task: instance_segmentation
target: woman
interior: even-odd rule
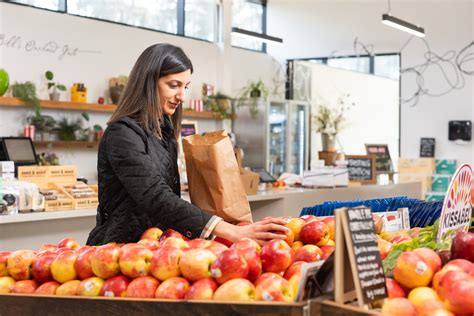
[[[162,229],[174,229],[189,238],[208,238],[212,235],[235,241],[244,237],[249,237],[262,244],[271,239],[285,239],[284,235],[277,232],[287,232],[283,219],[271,218],[245,226],[235,226],[205,212],[180,198],[180,186],[177,162],[177,136],[180,132],[182,105],[185,99],[185,91],[188,87],[193,69],[191,62],[180,48],[167,44],[157,44],[147,48],[138,59],[129,76],[129,80],[118,107],[108,123],[108,127],[100,143],[98,159],[99,201],[96,226],[90,233],[87,244],[92,245],[104,244],[110,242],[125,243],[138,241],[143,231],[150,227],[156,226]]]

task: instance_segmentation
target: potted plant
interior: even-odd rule
[[[56,82],[53,81],[54,77],[54,76],[53,72],[49,70],[45,72],[45,76],[48,81],[48,91],[50,91],[49,96],[50,96],[50,100],[57,101],[60,99],[60,93],[56,90],[65,91],[66,91],[66,87],[60,83]]]
[[[83,112],[81,115],[87,123],[88,126],[86,128],[82,129],[82,135],[81,139],[85,141],[92,142],[93,142],[95,137],[95,133],[93,129],[91,128],[89,124],[90,120],[90,117],[88,113]]]
[[[118,103],[123,92],[128,81],[128,77],[122,75],[122,76],[111,78],[109,80],[109,90],[110,98],[113,104],[118,104]]]
[[[57,124],[58,128],[58,135],[60,140],[68,141],[72,141],[78,139],[77,133],[78,134],[82,129],[82,120],[79,118],[74,120],[74,119],[69,120],[68,118],[64,116],[59,120]]]
[[[40,115],[32,115],[27,118],[27,123],[34,126],[36,131],[35,136],[35,140],[45,140],[47,141],[55,139],[52,135],[56,127],[56,120],[52,117],[48,115],[44,115],[38,114]]]
[[[35,116],[40,116],[41,112],[40,101],[36,93],[36,88],[33,82],[28,81],[24,83],[14,83],[12,86],[12,91],[13,97],[16,97],[22,100],[26,106],[30,107],[35,113]]]
[[[203,100],[205,107],[209,109],[213,112],[217,114],[221,118],[230,118],[232,111],[232,98],[229,96],[219,92],[215,95],[209,96],[203,96]]]
[[[262,80],[250,82],[240,90],[236,106],[238,107],[248,105],[251,116],[255,117],[258,112],[258,99],[261,98],[266,99],[268,96],[268,90]]]

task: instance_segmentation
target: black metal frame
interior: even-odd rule
[[[266,36],[267,26],[267,0],[246,0],[246,2],[254,3],[255,4],[262,5],[263,12],[262,15],[262,34]],[[249,51],[256,52],[267,53],[267,45],[266,43],[262,43],[262,49],[260,50],[256,50],[248,48],[237,46],[232,45],[232,47],[241,49]]]

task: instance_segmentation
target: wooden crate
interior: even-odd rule
[[[77,184],[81,184],[84,185],[84,183],[82,182],[74,182],[74,184],[71,184],[63,185],[62,188],[66,193],[73,201],[74,209],[97,208],[98,204],[99,204],[98,200],[98,196],[93,197],[77,198],[76,198],[70,194],[69,193],[65,187],[66,186]],[[98,193],[98,189],[96,185],[87,185],[87,187],[93,190],[96,194]]]
[[[37,184],[41,188],[47,188],[48,183],[55,183],[63,185],[75,183],[77,176],[77,167],[74,165],[70,165],[66,166],[26,166],[18,167],[18,179],[24,181],[31,182]]]
[[[67,184],[75,183],[77,180],[77,167],[74,165],[69,165],[65,166],[49,166],[48,182],[52,182],[60,185]]]
[[[49,183],[42,188],[46,189],[50,189],[55,190],[66,196],[67,197],[63,199],[53,200],[45,200],[45,211],[49,212],[50,211],[58,211],[71,210],[75,208],[74,205],[74,200],[59,186],[53,183]]]

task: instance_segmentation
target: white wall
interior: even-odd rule
[[[285,45],[281,47],[273,46],[268,51],[280,61],[291,58],[322,57],[332,55],[354,55],[353,42],[356,37],[366,45],[374,45],[374,53],[398,52],[410,35],[384,25],[380,22],[382,14],[387,12],[387,1],[375,0],[355,0],[345,1],[323,0],[271,0],[268,6],[268,33],[283,38]],[[473,120],[473,78],[466,75],[466,86],[462,89],[453,91],[443,97],[431,97],[423,96],[415,108],[403,104],[401,114],[401,157],[418,157],[420,137],[436,137],[436,156],[444,158],[454,158],[464,162],[474,162],[473,141],[463,147],[448,141],[448,120]],[[391,3],[392,15],[425,27],[426,38],[433,51],[441,55],[450,50],[458,51],[473,40],[473,19],[474,15],[473,2],[469,0],[429,0],[418,1],[396,0]],[[402,68],[416,65],[424,61],[425,48],[419,40],[415,40],[402,51]],[[433,92],[440,92],[447,88],[446,84],[438,70],[433,67],[425,72],[425,87]],[[414,90],[414,77],[403,76],[402,81],[402,98],[407,98]]]

